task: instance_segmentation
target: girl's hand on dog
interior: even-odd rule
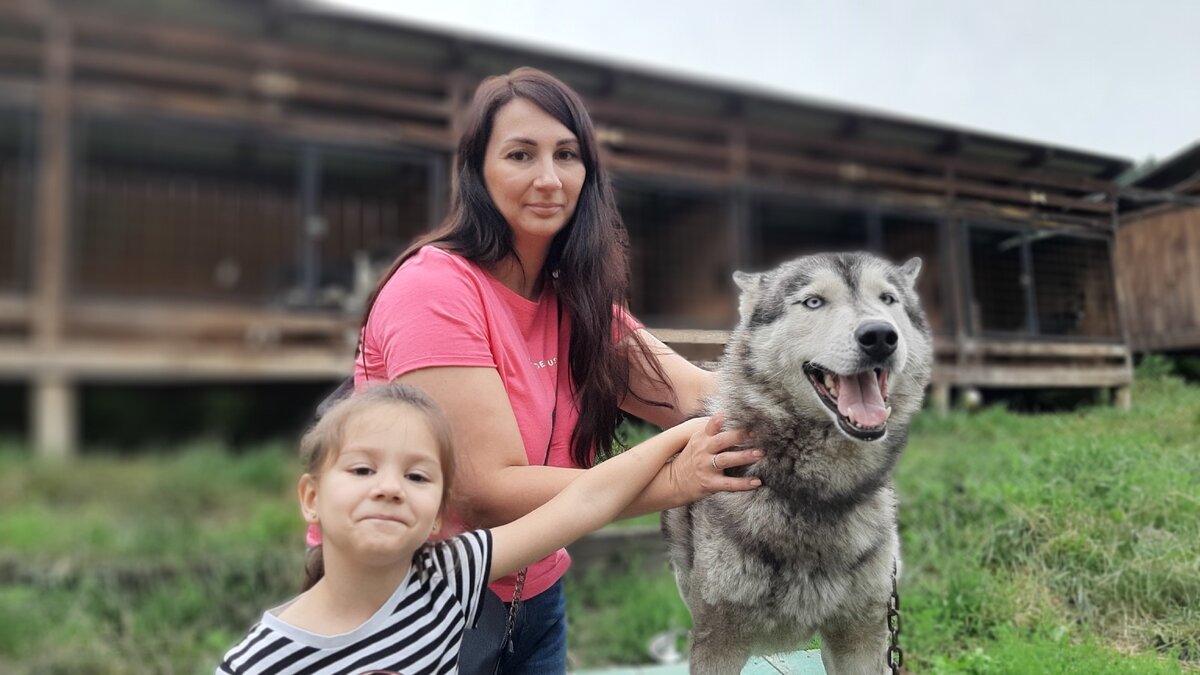
[[[759,478],[726,476],[725,469],[752,464],[763,457],[762,449],[744,447],[750,440],[748,431],[740,429],[722,430],[723,416],[719,413],[711,417],[691,419],[675,428],[682,432],[690,432],[690,437],[683,449],[670,465],[672,479],[676,492],[682,499],[681,504],[691,502],[717,492],[751,490],[761,486]]]

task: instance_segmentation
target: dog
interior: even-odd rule
[[[725,414],[725,427],[747,429],[766,456],[738,474],[760,477],[763,486],[753,491],[720,493],[663,513],[662,528],[679,590],[693,617],[690,664],[693,674],[738,674],[751,655],[796,649],[816,634],[821,636],[823,664],[830,675],[887,673],[888,607],[899,566],[897,503],[891,475],[907,439],[907,424],[921,408],[932,365],[932,335],[914,288],[922,261],[916,257],[899,266],[863,252],[805,256],[760,274],[734,273],[740,290],[739,319],[717,371],[719,386],[707,409]]]

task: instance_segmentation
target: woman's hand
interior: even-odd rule
[[[669,466],[672,484],[684,503],[688,503],[717,492],[750,490],[760,486],[762,482],[758,478],[725,476],[724,469],[752,464],[764,455],[761,449],[732,449],[746,445],[750,440],[748,432],[741,429],[722,431],[723,416],[718,414],[708,418],[696,418],[680,424],[674,430],[689,436],[683,449]]]

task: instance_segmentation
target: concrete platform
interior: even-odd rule
[[[824,675],[825,671],[822,664],[819,649],[752,658],[743,670],[741,675]],[[686,675],[688,671],[686,662],[681,664],[628,667],[582,671],[576,671],[576,675]]]

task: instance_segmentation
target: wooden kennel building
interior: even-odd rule
[[[496,42],[352,17],[306,3],[236,0],[17,0],[0,4],[0,376],[28,384],[34,442],[48,451],[71,451],[76,439],[76,388],[86,382],[337,379],[349,370],[360,303],[378,271],[410,238],[441,220],[447,199],[450,156],[461,115],[478,80],[525,64],[551,71],[581,92],[594,116],[634,246],[633,310],[663,338],[697,361],[715,358],[736,313],[732,271],[762,269],[803,252],[868,248],[898,259],[918,254],[926,260],[920,288],[937,334],[934,401],[945,406],[955,389],[1077,387],[1125,390],[1132,376],[1116,303],[1111,246],[1117,217],[1114,178],[1130,167],[1126,160],[1037,143],[560,56]]]
[[[1135,180],[1122,194],[1120,226],[1115,237],[1116,266],[1121,309],[1130,348],[1135,351],[1200,352],[1200,143],[1196,143]]]

